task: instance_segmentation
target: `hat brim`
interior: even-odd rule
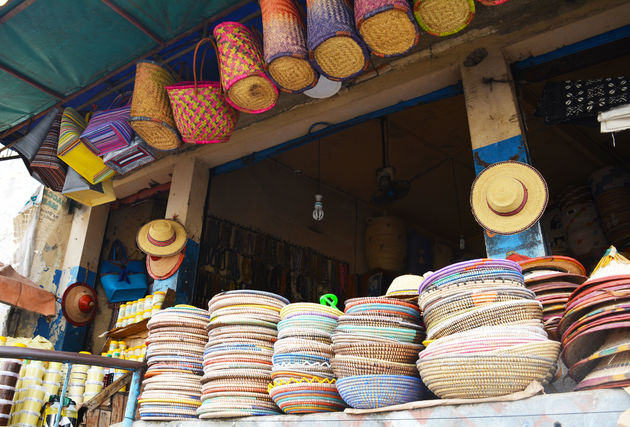
[[[185,245],[181,252],[171,256],[165,257],[159,257],[152,255],[147,255],[146,260],[146,266],[148,274],[154,279],[159,280],[167,279],[177,272],[183,261],[185,254]]]
[[[530,165],[513,161],[506,161],[493,164],[480,173],[474,181],[471,188],[470,204],[476,221],[485,229],[493,233],[505,235],[516,234],[528,229],[538,221],[544,212],[548,201],[548,190],[546,182],[540,173]],[[520,212],[509,216],[502,216],[492,211],[487,202],[486,195],[489,184],[496,178],[505,175],[516,177],[523,183],[527,190],[527,201]]]
[[[148,255],[167,257],[177,254],[184,248],[187,238],[187,234],[185,228],[178,222],[174,220],[154,220],[142,226],[139,231],[137,237],[137,244],[140,249],[141,250]],[[168,221],[172,226],[176,236],[174,242],[166,246],[158,246],[151,243],[148,239],[148,234],[150,226],[157,221]]]
[[[531,270],[538,269],[553,270],[557,270],[561,272],[582,275],[586,275],[586,270],[582,264],[576,260],[572,258],[564,256],[547,256],[545,257],[539,257],[528,259],[529,260],[518,261],[522,268],[524,274]]]
[[[630,351],[630,337],[628,337],[612,345],[607,346],[604,342],[600,349],[588,357],[579,361],[569,369],[569,375],[577,382],[582,381],[587,374],[592,371],[596,365],[602,358],[625,352]]]

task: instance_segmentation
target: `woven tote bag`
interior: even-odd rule
[[[160,150],[172,150],[178,148],[182,143],[173,116],[169,99],[165,86],[174,84],[175,80],[169,72],[156,62],[144,60],[139,62],[136,67],[135,82],[130,111],[130,123],[134,131],[153,148]]]
[[[119,174],[125,174],[141,166],[149,163],[155,160],[155,154],[153,149],[140,137],[136,134],[131,142],[128,146],[116,151],[110,152],[103,157],[105,164]]]
[[[60,124],[60,134],[58,144],[57,153],[58,157],[88,181],[89,183],[94,184],[101,182],[113,176],[115,172],[104,164],[103,160],[96,154],[96,150],[88,140],[80,137],[87,124],[83,116],[71,107],[68,107],[64,110]]]
[[[62,190],[62,194],[82,204],[92,207],[115,201],[116,197],[113,188],[112,178],[96,184],[91,184],[87,181],[76,171],[70,167],[67,173],[65,182]]]
[[[60,132],[60,125],[63,111],[58,110],[55,118],[39,150],[31,163],[31,171],[36,174],[44,185],[57,192],[61,192],[65,181],[67,166],[57,156],[57,149]]]
[[[291,93],[300,93],[315,86],[318,80],[318,74],[313,68],[309,61],[304,22],[293,0],[260,0],[262,15],[264,47],[264,57],[270,76],[282,90]]]
[[[423,30],[432,35],[437,36],[446,36],[454,34],[464,29],[471,21],[475,14],[475,7],[474,0],[414,0],[414,14],[417,21]]]
[[[108,153],[128,146],[132,139],[133,135],[133,131],[129,123],[130,117],[130,106],[126,105],[121,107],[111,108],[107,110],[95,112],[90,119],[86,128],[80,137],[89,140],[92,146],[98,151],[95,153],[101,156]]]
[[[416,46],[419,40],[420,32],[414,18],[412,10],[408,0],[354,0],[354,10],[356,27],[365,42],[373,54],[383,57],[390,57],[404,54]]]
[[[224,22],[215,27],[213,33],[216,40],[217,54],[222,86],[227,100],[236,110],[255,114],[267,111],[274,107],[277,101],[279,93],[275,85],[264,72],[264,62],[261,48],[252,31],[242,24],[235,22]]]
[[[235,127],[238,119],[238,111],[227,103],[219,82],[205,81],[197,81],[196,66],[198,48],[204,43],[212,41],[208,38],[203,38],[195,47],[193,63],[193,82],[181,82],[166,87],[171,103],[175,120],[184,142],[201,144],[227,142]],[[201,68],[203,73],[203,63]]]
[[[354,25],[353,12],[348,0],[307,0],[307,40],[310,59],[316,69],[322,74],[331,80],[340,81],[352,78],[364,72],[368,65],[369,57],[366,46],[357,33]]]

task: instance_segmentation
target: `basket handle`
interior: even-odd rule
[[[197,93],[197,89],[198,85],[196,63],[198,50],[201,45],[207,42],[211,43],[215,49],[217,53],[217,60],[218,58],[218,51],[214,42],[210,37],[205,37],[200,40],[197,44],[194,51],[193,62],[193,72],[195,91],[195,96]],[[203,69],[205,62],[205,54],[207,54],[207,49],[204,54],[204,58],[202,60],[200,72],[200,78],[203,74]]]

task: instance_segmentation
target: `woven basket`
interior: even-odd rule
[[[430,34],[436,36],[446,36],[454,34],[464,29],[471,21],[475,14],[475,6],[473,0],[414,0],[414,12],[416,19],[421,27]]]
[[[278,354],[285,353],[289,353],[301,351],[302,352],[315,352],[317,353],[333,355],[332,347],[328,344],[310,340],[291,337],[279,340],[274,344],[274,352]]]
[[[366,44],[375,55],[383,57],[390,57],[405,54],[415,46],[418,42],[420,34],[419,29],[416,23],[408,0],[354,0],[354,11],[356,27]]]
[[[337,308],[314,303],[292,303],[282,308],[280,312],[281,318],[296,316],[302,314],[310,315],[315,314],[320,314],[326,317],[337,318],[344,313]]]
[[[248,305],[250,304],[264,306],[274,307],[281,309],[290,302],[285,299],[277,295],[269,293],[259,294],[251,294],[235,293],[235,291],[230,291],[215,295],[208,303],[209,311],[210,313],[218,309],[230,306]]]
[[[203,81],[197,81],[196,66],[197,52],[201,44],[212,41],[208,38],[204,38],[196,44],[193,60],[193,68],[194,82],[182,82],[165,87],[171,103],[174,118],[178,129],[182,136],[184,142],[201,144],[227,142],[236,125],[238,118],[238,112],[231,107],[226,101],[219,82]],[[203,62],[201,72],[203,74]]]
[[[357,76],[367,69],[369,59],[366,47],[356,32],[352,16],[352,9],[345,0],[307,0],[307,33],[309,56],[313,65],[318,71],[329,79],[335,81],[340,81],[352,78]]]
[[[417,376],[418,372],[414,363],[399,363],[362,357],[341,355],[335,355],[331,362],[333,370],[337,378],[341,378],[350,376],[365,375],[382,375],[387,374],[409,376]]]
[[[495,6],[500,5],[507,2],[509,0],[476,0],[480,3],[486,6]]]
[[[228,102],[236,109],[244,112],[256,114],[264,112],[274,107],[278,98],[278,89],[264,72],[264,64],[261,48],[253,33],[245,26],[236,22],[223,22],[216,26],[213,33],[216,40],[222,86]]]
[[[167,70],[157,63],[145,60],[138,63],[136,67],[136,75],[130,113],[132,129],[146,142],[154,148],[161,150],[172,150],[177,148],[182,144],[177,131],[168,95],[164,87],[175,83],[174,79]]]
[[[423,291],[418,298],[418,304],[421,310],[430,304],[438,300],[462,293],[472,291],[491,290],[508,287],[516,287],[525,288],[525,284],[512,281],[501,280],[494,280],[472,281],[461,283],[455,283]]]
[[[421,380],[416,377],[410,377],[391,375],[364,375],[337,379],[337,388],[341,396],[347,404],[354,408],[361,409],[371,409],[416,401],[421,399],[425,390]]]
[[[340,324],[337,328],[336,332],[345,332],[355,334],[360,334],[379,337],[388,338],[401,342],[412,343],[419,343],[424,340],[425,334],[418,331],[408,329],[398,328],[352,325],[344,325]]]
[[[268,67],[270,76],[282,90],[292,93],[300,93],[315,86],[318,80],[318,75],[309,63],[304,24],[293,0],[260,0],[262,16],[264,40],[264,57]]]
[[[283,411],[288,414],[298,414],[318,412],[340,411],[347,406],[341,398],[338,392],[335,384],[311,382],[300,382],[278,383],[275,382],[269,385],[269,395]]]
[[[404,269],[407,247],[406,232],[403,222],[399,219],[391,216],[378,217],[368,218],[365,234],[365,238],[366,258],[369,269],[380,269],[397,272],[401,271]]]
[[[319,330],[314,329],[292,328],[287,328],[278,332],[278,339],[283,339],[291,337],[294,337],[316,341],[323,343],[330,344],[332,343],[332,338],[330,333]]]
[[[396,343],[355,342],[351,344],[334,344],[333,348],[336,356],[344,356],[342,355],[362,357],[399,363],[413,363],[417,360],[419,351],[423,348],[419,344]]]
[[[278,311],[267,309],[263,309],[248,307],[226,307],[212,312],[211,322],[223,316],[237,315],[243,318],[250,318],[274,323],[278,323],[280,321],[280,317]]]

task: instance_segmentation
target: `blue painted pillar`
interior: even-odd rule
[[[197,160],[193,158],[187,158],[176,163],[173,173],[166,212],[166,218],[175,219],[185,226],[188,235],[185,256],[181,266],[177,273],[169,279],[154,282],[153,291],[162,290],[170,288],[176,291],[176,303],[186,303],[191,301],[195,282],[199,257],[199,249],[205,211],[205,205],[210,176],[208,168]]]
[[[69,238],[62,267],[55,276],[56,294],[59,300],[68,286],[76,282],[83,282],[95,286],[101,248],[106,227],[109,210],[109,205],[103,205],[91,208],[81,205],[75,211]],[[57,315],[49,320],[41,315],[38,319],[34,334],[43,336],[51,341],[57,350],[77,352],[83,350],[87,326],[76,327],[66,322],[61,310],[61,306],[57,304]],[[99,301],[100,304],[106,304],[106,301]]]
[[[522,124],[510,69],[501,51],[495,48],[488,48],[487,55],[482,60],[464,64],[460,68],[461,72],[473,152],[473,157],[476,174],[478,174],[491,164],[503,161],[510,160],[531,164],[530,157]],[[529,229],[516,235],[497,235],[484,229],[487,256],[493,258],[505,258],[508,252],[515,251],[527,256],[534,257],[547,255],[541,225],[537,223]]]

